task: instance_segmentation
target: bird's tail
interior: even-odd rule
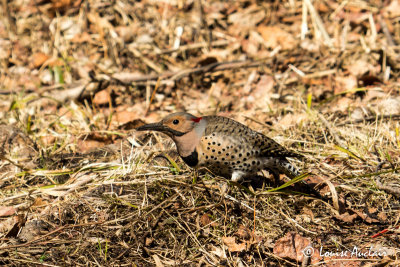
[[[277,160],[276,164],[280,172],[285,174],[286,175],[291,179],[292,179],[300,175],[300,173],[298,169],[287,160],[285,159],[277,159]]]

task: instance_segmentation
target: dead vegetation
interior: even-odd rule
[[[59,266],[72,265],[211,266],[399,266],[400,132],[399,128],[400,108],[399,85],[400,3],[396,1],[242,1],[107,1],[55,0],[49,1],[1,1],[0,31],[0,263],[11,266],[30,265]],[[275,184],[268,174],[262,183],[235,184],[206,173],[194,174],[178,157],[170,140],[163,135],[135,132],[134,128],[178,110],[185,110],[197,115],[218,114],[235,118],[305,156],[305,160],[293,162],[310,174],[303,180],[321,195],[304,193],[299,183],[276,190],[282,184]]]

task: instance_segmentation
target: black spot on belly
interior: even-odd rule
[[[186,164],[191,167],[193,167],[197,165],[198,163],[198,154],[196,150],[194,150],[189,156],[183,157],[181,155],[181,157]]]

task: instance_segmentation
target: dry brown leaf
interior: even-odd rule
[[[145,240],[145,246],[150,246],[154,241],[154,239],[152,238],[147,237]]]
[[[47,55],[41,52],[39,52],[32,55],[31,63],[33,68],[38,68],[42,66],[50,57]]]
[[[5,233],[5,237],[9,237],[8,238],[12,237],[16,237],[20,231],[21,227],[25,224],[26,220],[25,216],[21,214],[14,216],[1,223],[0,224],[0,233]]]
[[[382,222],[386,222],[388,218],[385,212],[382,211],[378,213],[377,216]]]
[[[310,247],[311,243],[310,239],[302,236],[296,233],[287,233],[285,236],[276,241],[274,248],[273,247],[273,252],[276,256],[292,260],[299,262],[303,262],[304,255],[303,250]],[[317,251],[313,251],[312,257],[316,257],[318,253]]]
[[[255,107],[262,108],[268,107],[268,105],[272,105],[271,96],[273,88],[275,84],[275,81],[272,76],[268,75],[262,75],[254,90],[250,92],[249,96],[243,99],[249,107],[248,108],[254,103]]]
[[[92,40],[91,36],[86,32],[81,32],[83,33],[78,33],[74,35],[74,36],[70,41],[73,43],[78,43],[91,42]]]
[[[397,98],[391,97],[393,98],[383,99],[385,100],[380,100],[378,104],[378,108],[379,114],[389,115],[400,114],[400,97],[395,97]]]
[[[324,179],[319,176],[313,175],[307,176],[304,180],[308,185],[316,190],[318,190],[321,195],[325,195],[326,193],[330,192],[329,188],[326,184]]]
[[[358,86],[357,79],[355,76],[351,75],[347,76],[336,76],[335,79],[335,84],[334,93],[337,94],[342,92],[345,91],[357,88]]]
[[[209,226],[212,221],[209,216],[208,214],[203,214],[200,218],[200,225],[203,226]]]
[[[250,55],[251,56],[255,56],[257,55],[259,50],[258,49],[259,46],[258,43],[253,41],[244,39],[244,40],[241,41],[241,46],[244,52]]]
[[[233,13],[228,16],[228,22],[232,23],[234,25],[230,27],[229,28],[229,32],[230,32],[235,35],[242,35],[247,33],[249,29],[253,28],[265,18],[265,11],[258,6],[254,5],[249,7],[244,10],[238,10],[238,12]]]
[[[395,18],[400,16],[400,2],[397,0],[394,0],[390,1],[390,4],[382,9],[382,13],[390,18]]]
[[[336,104],[331,107],[333,112],[338,111],[342,112],[344,113],[348,111],[349,107],[353,107],[355,106],[354,101],[353,99],[346,97],[340,97],[336,102]]]
[[[98,148],[106,146],[104,142],[100,142],[95,140],[78,140],[77,147],[78,151],[81,153],[89,152],[90,150]]]
[[[251,231],[245,226],[244,225],[240,225],[238,230],[236,234],[238,237],[244,240],[246,240],[250,239],[251,235]]]
[[[346,68],[350,74],[356,77],[359,77],[363,75],[368,72],[369,74],[373,74],[378,73],[381,71],[380,65],[375,65],[370,62],[371,61],[366,58],[361,58],[357,60],[351,61],[350,65],[346,66]]]
[[[283,129],[287,129],[291,127],[293,127],[300,124],[305,121],[309,120],[309,116],[307,114],[303,113],[299,114],[287,113],[287,114],[283,116],[283,117],[279,122],[278,126],[282,128]]]
[[[74,7],[78,7],[80,5],[81,1],[82,0],[52,0],[54,10],[66,10],[67,8]]]
[[[273,49],[279,46],[286,50],[287,49],[294,49],[297,44],[297,43],[292,34],[284,30],[286,27],[281,26],[277,25],[273,26],[268,26],[262,25],[257,28],[257,31],[260,33],[264,40],[264,45],[269,48]]]
[[[0,237],[4,237],[7,233],[9,233],[12,228],[16,225],[17,216],[12,216],[14,217],[10,217],[5,220],[2,220],[0,223]]]
[[[138,31],[139,25],[133,24],[128,25],[130,26],[119,26],[115,28],[115,30],[119,37],[125,42],[130,42],[134,40],[134,38]]]
[[[224,243],[228,248],[230,252],[240,252],[246,250],[246,243],[236,243],[236,238],[234,237],[222,237],[222,240]]]
[[[45,146],[48,146],[54,144],[55,140],[56,142],[56,138],[55,136],[47,135],[45,136],[41,136],[40,139]]]
[[[362,219],[366,221],[368,223],[377,223],[380,221],[377,219],[373,218],[364,212],[360,211],[361,210],[352,209],[350,209],[354,212]]]
[[[346,211],[345,213],[338,215],[334,215],[337,219],[347,223],[352,223],[356,220],[355,219],[359,217],[357,214],[352,212],[352,214],[349,213],[349,211]]]
[[[137,113],[129,111],[120,111],[115,114],[115,116],[113,116],[113,120],[114,120],[120,124],[124,124],[136,120],[138,116]]]
[[[9,216],[15,214],[17,210],[14,207],[10,206],[0,206],[0,217],[4,217]]]
[[[31,221],[27,221],[18,235],[18,238],[24,241],[29,241],[39,236],[40,235],[44,234],[45,230],[46,223],[44,221],[40,220],[29,220]]]
[[[105,89],[96,93],[93,99],[93,103],[97,105],[106,105],[110,103],[111,102],[111,98],[110,94],[107,89]]]
[[[113,27],[111,23],[105,18],[101,17],[100,16],[98,13],[92,12],[93,13],[88,13],[87,16],[88,20],[96,27],[97,27],[97,30],[101,32],[103,28],[104,29],[113,29]]]
[[[48,202],[44,200],[41,197],[37,197],[34,201],[33,205],[32,203],[32,208],[40,208],[45,206],[48,205]]]

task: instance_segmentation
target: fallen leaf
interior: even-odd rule
[[[276,241],[275,245],[273,249],[273,252],[276,256],[291,260],[297,261],[298,262],[302,262],[305,254],[303,251],[306,249],[307,251],[306,255],[311,255],[312,258],[318,256],[318,251],[313,249],[311,246],[311,242],[309,238],[306,238],[296,233],[287,233],[285,236]]]
[[[37,197],[34,201],[33,205],[32,203],[32,208],[44,208],[42,207],[47,206],[48,202],[39,197]]]
[[[72,7],[78,7],[80,5],[81,1],[82,0],[52,0],[54,10],[65,10]]]
[[[251,235],[251,231],[245,226],[244,225],[240,225],[238,230],[236,234],[238,237],[244,240],[246,240],[250,239]]]
[[[335,79],[335,84],[334,93],[336,94],[340,93],[344,91],[350,90],[358,87],[358,84],[357,79],[355,76],[351,75],[347,76],[336,76]]]
[[[147,237],[145,240],[145,246],[147,247],[151,245],[154,241],[154,239],[152,238]]]
[[[283,129],[287,129],[291,127],[293,127],[300,124],[304,121],[305,121],[309,120],[309,116],[307,114],[303,113],[298,114],[300,113],[295,114],[291,113],[287,113],[287,114],[283,116],[283,118],[279,121],[279,125],[277,125]]]
[[[120,124],[124,124],[136,120],[138,116],[137,113],[129,111],[120,111],[115,114],[115,116],[113,116],[114,120]]]
[[[26,221],[26,217],[24,215],[21,214],[14,216],[8,220],[5,221],[8,222],[4,225],[2,226],[8,228],[8,233],[4,236],[8,238],[12,237],[16,237],[20,231],[21,227],[23,227]],[[1,226],[0,226],[1,229],[3,227]]]
[[[106,90],[102,90],[96,93],[93,99],[93,103],[97,105],[106,105],[110,103],[111,101],[111,97],[109,91],[105,89]]]
[[[236,243],[236,238],[234,237],[222,237],[222,240],[227,247],[230,252],[240,252],[245,250],[246,248],[246,243]]]
[[[4,217],[9,216],[15,214],[17,210],[14,207],[10,206],[0,206],[0,217]]]
[[[101,142],[93,140],[78,140],[77,146],[80,153],[83,153],[91,151],[93,149],[103,147],[105,146],[104,142]]]
[[[240,10],[237,12],[233,13],[228,16],[228,22],[234,24],[230,27],[229,28],[229,32],[230,32],[235,35],[242,35],[242,36],[248,32],[248,30],[253,28],[265,18],[265,11],[258,6],[254,5],[247,8],[243,11],[244,10]]]
[[[400,16],[400,1],[392,0],[389,5],[388,5],[382,9],[383,14],[387,15],[390,18],[395,18]]]
[[[208,214],[203,214],[200,218],[200,224],[203,226],[209,226],[212,221],[209,216]]]
[[[347,210],[345,213],[339,215],[335,215],[335,218],[344,222],[351,223],[353,223],[355,219],[359,217],[356,213],[354,213],[350,214]]]
[[[261,35],[264,40],[264,45],[269,48],[273,49],[279,46],[286,50],[294,49],[298,42],[294,39],[293,34],[290,33],[282,29],[286,28],[281,25],[268,26],[262,25],[257,28],[257,30]]]
[[[31,63],[33,68],[38,68],[42,66],[50,57],[47,55],[41,52],[39,52],[32,55]]]
[[[135,24],[131,24],[128,26],[121,26],[115,27],[115,30],[119,37],[125,42],[132,42],[138,31],[140,27],[139,25]]]
[[[47,135],[45,136],[41,136],[40,139],[45,146],[48,146],[54,144],[55,140],[56,142],[56,138],[55,136]]]
[[[31,221],[27,221],[18,235],[18,239],[25,241],[29,241],[39,236],[40,235],[44,234],[47,224],[42,220],[29,220]]]
[[[304,180],[308,185],[316,190],[318,190],[321,195],[325,195],[326,193],[330,192],[329,188],[325,182],[325,179],[315,175],[311,175],[307,177]]]
[[[388,115],[395,114],[400,114],[400,97],[395,97],[397,98],[389,98],[382,100],[378,103],[378,109],[380,114]]]

